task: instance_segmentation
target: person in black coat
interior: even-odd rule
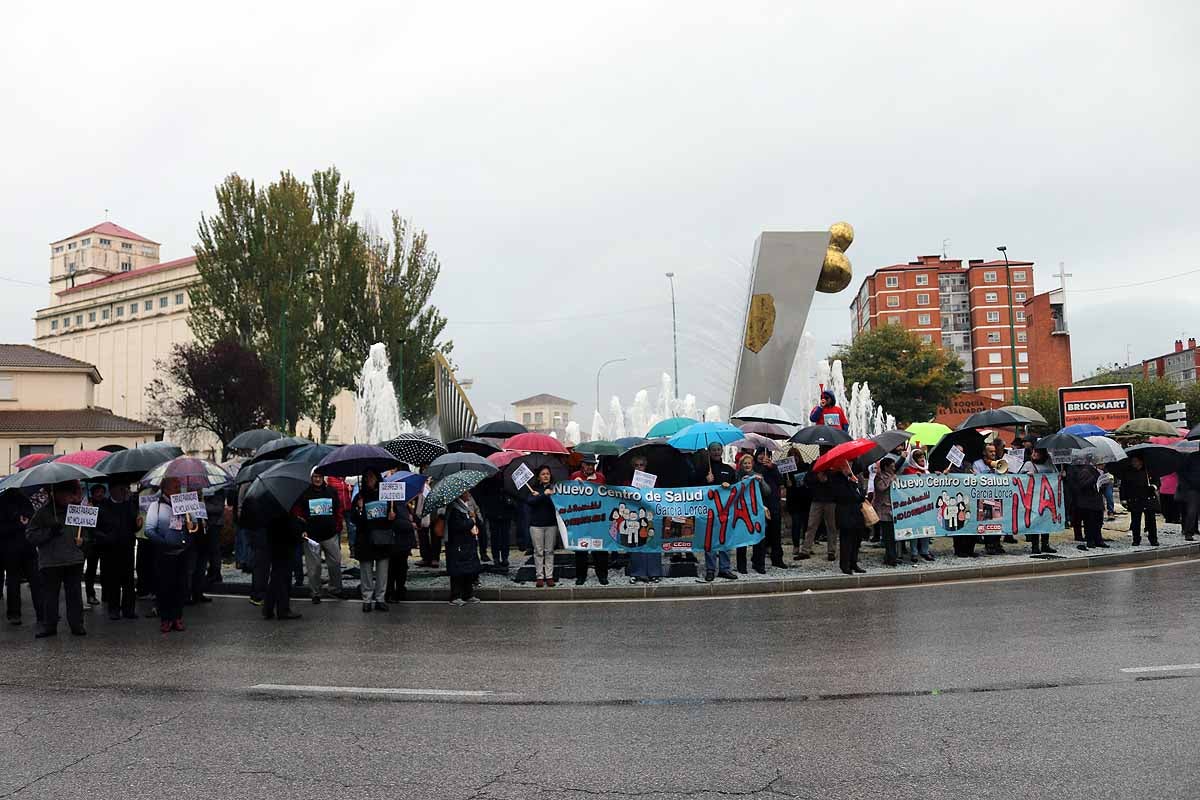
[[[329,591],[335,596],[340,596],[342,590],[341,555],[339,528],[343,511],[338,492],[326,484],[323,476],[314,472],[305,491],[300,497],[299,504],[304,531],[304,557],[312,604],[321,603],[321,572],[322,554],[327,566],[329,578]]]
[[[272,519],[266,530],[270,559],[270,574],[262,612],[264,619],[290,620],[301,618],[301,614],[292,612],[290,606],[291,573],[296,547],[302,540],[304,526],[303,515],[299,502],[287,514],[278,516]]]
[[[497,568],[509,569],[510,532],[514,511],[513,503],[509,495],[504,489],[502,478],[499,474],[483,481],[471,491],[483,513],[490,543],[492,560]]]
[[[410,505],[406,502],[395,502],[393,504],[396,516],[393,527],[394,539],[389,559],[387,586],[385,594],[385,603],[399,602],[406,599],[406,585],[411,551],[417,545],[414,525],[412,519]]]
[[[1156,514],[1159,509],[1158,492],[1158,479],[1150,477],[1142,458],[1135,455],[1130,457],[1130,469],[1122,475],[1120,490],[1122,502],[1129,511],[1131,518],[1131,525],[1130,529],[1134,546],[1141,546],[1142,523],[1144,518],[1146,531],[1150,546],[1159,546],[1157,527]]]
[[[760,574],[765,573],[766,558],[769,551],[772,567],[787,568],[784,561],[781,537],[782,523],[782,494],[784,482],[782,475],[775,466],[766,448],[759,448],[755,454],[755,472],[762,476],[766,489],[763,493],[768,515],[765,536],[758,544],[754,545],[752,553],[752,567]]]
[[[364,613],[374,610],[385,612],[389,610],[385,602],[388,580],[389,563],[395,538],[394,525],[398,516],[393,504],[379,500],[380,475],[369,469],[359,480],[359,492],[352,505],[351,518],[357,529],[355,555],[360,565],[360,578]]]
[[[1095,465],[1085,463],[1068,466],[1064,481],[1070,488],[1076,517],[1082,525],[1085,541],[1076,547],[1081,550],[1087,550],[1091,547],[1106,548],[1110,546],[1103,541],[1101,532],[1105,507],[1103,496],[1096,485],[1101,473]]]
[[[481,569],[478,552],[479,521],[471,508],[470,493],[465,493],[447,506],[445,518],[445,538],[448,570],[450,578],[450,603],[457,606],[480,602],[473,592],[474,583]]]
[[[110,484],[108,497],[100,502],[94,539],[99,562],[103,596],[110,620],[136,619],[135,603],[136,599],[134,567],[136,532],[143,525],[137,498],[132,496],[127,483],[115,482]]]
[[[790,517],[790,526],[794,560],[801,560],[802,543],[812,500],[811,490],[804,484],[804,479],[809,468],[798,448],[793,447],[788,455],[796,460],[796,471],[787,474],[784,484],[786,488],[786,507]]]
[[[835,504],[835,515],[839,541],[839,564],[843,574],[866,573],[857,563],[860,542],[866,526],[862,512],[862,504],[866,496],[864,485],[850,467],[849,462],[843,461],[839,470],[830,473],[828,484],[829,495]]]
[[[20,491],[11,491],[0,495],[0,560],[5,566],[6,613],[8,622],[13,625],[22,625],[22,609],[21,584],[23,580],[28,582],[36,619],[40,629],[43,618],[43,582],[38,566],[38,551],[26,538],[26,529],[34,513],[34,507]]]

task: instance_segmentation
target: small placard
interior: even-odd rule
[[[332,498],[313,498],[308,501],[308,508],[310,517],[325,517],[333,515],[333,502]]]
[[[406,485],[401,481],[396,481],[392,482],[384,482],[379,485],[379,499],[383,501],[396,502],[404,502],[406,499]]]
[[[961,467],[965,458],[965,452],[962,446],[958,445],[954,445],[947,453],[947,461],[957,467]]]
[[[640,488],[645,489],[654,488],[656,484],[657,476],[654,474],[635,469],[631,481],[631,485],[636,488]]]
[[[514,471],[512,475],[512,479],[515,486],[520,487],[526,485],[533,478],[534,474],[532,470],[525,464],[520,464]]]
[[[158,494],[146,494],[138,496],[138,501],[140,512],[144,514],[148,508],[158,502],[159,498]]]
[[[368,502],[364,504],[364,511],[365,517],[369,520],[374,520],[385,519],[388,514],[388,507],[387,502],[381,500]]]
[[[1012,473],[1019,472],[1025,464],[1024,450],[1017,450],[1007,453],[1004,459],[1008,466],[1008,471]]]
[[[86,528],[96,528],[99,509],[97,506],[82,505],[76,505],[72,504],[67,506],[67,511],[65,522],[66,526],[74,526]]]
[[[190,514],[195,518],[207,518],[204,502],[199,498],[197,492],[181,492],[171,496],[172,514],[178,516],[186,514]]]
[[[797,471],[798,468],[795,457],[789,457],[775,461],[775,466],[781,474],[789,474]]]

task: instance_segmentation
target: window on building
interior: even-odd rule
[[[534,425],[544,425],[544,412],[539,411],[534,413]]]
[[[1028,363],[1028,352],[1018,352],[1018,362],[1022,364]]]
[[[897,288],[899,284],[898,276],[890,275],[885,277],[885,288]]]
[[[121,249],[126,250],[132,250],[133,248],[132,244],[130,243],[123,242],[122,244],[121,242]]]
[[[0,400],[15,400],[15,377],[8,375],[0,375]]]
[[[90,236],[89,238],[82,239],[80,243],[80,246],[90,246],[91,242]]]
[[[930,299],[929,294],[925,293],[918,293],[916,301],[918,305],[929,305]]]
[[[131,303],[129,309],[131,315],[135,315],[138,310],[138,303]]]
[[[175,305],[182,305],[184,302],[184,293],[176,293],[174,300]]]
[[[1001,394],[994,393],[990,395],[992,399],[999,400],[1005,400],[1005,395]]]
[[[988,364],[1000,364],[1002,360],[1001,354],[997,352],[992,352],[988,354]]]
[[[532,412],[523,412],[523,424],[528,425],[532,424]]]
[[[122,261],[120,267],[122,272],[128,272],[132,270],[132,263],[129,261]]]
[[[1014,292],[1014,300],[1017,302],[1025,302],[1027,298],[1027,294],[1024,292]]]
[[[1029,383],[1029,373],[1019,373],[1019,382],[1023,384]]]
[[[95,322],[96,320],[96,311],[92,311],[88,313],[88,321],[91,322]]]
[[[989,375],[989,383],[992,385],[1001,385],[1003,381],[1003,375],[999,373],[994,372]]]
[[[999,311],[990,311],[986,312],[986,322],[993,323],[998,323],[1000,318]]]
[[[918,274],[915,279],[915,285],[920,286],[925,286],[929,285],[929,276],[926,274]]]
[[[51,320],[51,324],[50,326],[51,330],[57,330],[58,326],[58,320]]]
[[[63,327],[65,328],[70,326],[71,322],[70,317],[65,317],[62,322],[63,322]]]
[[[992,292],[986,292],[985,295],[985,303],[994,303],[998,302],[998,293]]]
[[[44,454],[49,455],[53,454],[53,444],[23,444],[19,446],[19,457],[22,457],[33,454]]]
[[[68,250],[74,250],[76,247],[76,243],[72,242],[67,245]]]
[[[1016,271],[1012,273],[1012,281],[1015,283],[1024,283],[1026,280],[1026,271]]]
[[[83,315],[81,314],[77,314],[75,318],[75,324],[78,325],[82,325],[83,323]]]
[[[148,247],[144,247],[140,250],[142,255],[148,257],[153,257],[153,252],[152,248]]]
[[[888,325],[901,325],[902,321],[901,317],[897,316],[888,316]]]
[[[928,344],[932,343],[932,334],[923,334],[921,337],[923,343]]]
[[[148,311],[152,310],[153,306],[153,300],[145,300],[143,306],[144,304],[144,311]]]
[[[101,310],[101,319],[106,320],[110,318],[110,310],[106,308]]]
[[[159,308],[167,308],[169,303],[169,299],[167,296],[159,297]]]
[[[1023,331],[1019,331],[1021,332],[1017,332],[1017,343],[1027,343],[1027,332]]]
[[[997,273],[994,271],[988,271],[984,273],[984,283],[997,283]]]
[[[1015,321],[1022,323],[1026,321],[1026,316],[1024,310],[1017,310],[1015,313]]]
[[[924,326],[931,324],[931,314],[919,314],[918,317],[918,324]]]
[[[886,303],[887,307],[892,308],[896,308],[900,306],[900,301],[898,297],[894,296],[888,296]]]
[[[123,317],[125,310],[125,305],[118,305],[115,309],[115,317]]]
[[[59,245],[54,247],[54,253],[59,253],[63,252],[63,245]]]
[[[76,270],[77,266],[76,262],[72,261],[67,264],[68,271],[73,272]]]
[[[987,343],[999,343],[1000,339],[1000,335],[998,331],[991,331],[987,333]]]
[[[112,243],[110,239],[100,238],[98,241],[99,245],[102,246],[110,247]]]

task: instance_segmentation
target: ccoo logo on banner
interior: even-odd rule
[[[584,481],[567,481],[556,484],[552,498],[559,516],[559,528],[567,549],[639,552],[673,552],[723,550],[753,545],[763,538],[766,525],[766,512],[756,479],[746,479],[726,489],[715,486],[675,488],[642,488],[601,485]]]
[[[1062,531],[1065,521],[1061,476],[1056,473],[1041,473],[1033,475],[967,474],[930,474],[898,477],[893,483],[891,493],[896,540],[902,540],[939,536],[1048,534]]]

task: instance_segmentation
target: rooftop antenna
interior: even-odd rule
[[[105,221],[109,221],[109,210],[107,207],[105,210],[104,208]]]
[[[947,238],[942,240],[942,260],[947,260],[947,246],[950,240]]]

